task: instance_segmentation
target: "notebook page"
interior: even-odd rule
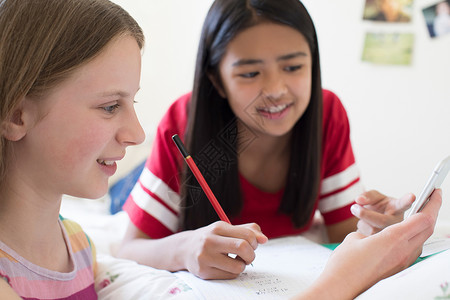
[[[431,238],[427,240],[423,246],[423,249],[421,254],[420,257],[425,257],[450,249],[450,238]]]
[[[177,272],[176,274],[188,284],[194,291],[199,299],[203,299],[207,300],[212,299],[219,300],[232,299],[236,300],[241,299],[285,299],[297,294],[308,287],[319,276],[325,265],[332,251],[318,244],[312,242],[303,237],[289,237],[270,240],[267,244],[259,246],[256,252],[256,258],[253,263],[253,266],[249,265],[245,270],[238,278],[231,280],[202,280],[187,272]]]
[[[417,263],[410,267],[398,273],[379,282],[355,299],[359,300],[397,299],[419,300],[428,299],[450,299],[450,249],[441,253],[435,255]]]

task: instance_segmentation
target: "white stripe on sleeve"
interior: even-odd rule
[[[178,217],[170,210],[148,194],[139,186],[136,186],[131,193],[133,200],[141,209],[145,211],[150,215],[154,217],[166,227],[173,232],[176,232],[178,229]]]
[[[321,213],[326,213],[345,206],[353,202],[355,198],[359,195],[364,192],[364,188],[361,181],[356,182],[348,188],[342,191],[324,198],[319,201],[318,208]]]
[[[156,176],[148,169],[144,168],[142,173],[140,177],[140,181],[142,185],[153,193],[157,196],[172,209],[178,213],[179,213],[180,197],[177,193],[170,188],[165,182]]]
[[[322,181],[321,186],[321,190],[320,194],[323,195],[327,194],[345,187],[358,178],[359,178],[359,172],[358,168],[356,164],[353,164],[341,172],[326,178]]]

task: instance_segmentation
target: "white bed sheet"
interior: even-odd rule
[[[196,299],[193,290],[184,282],[173,273],[141,265],[129,260],[118,259],[113,256],[125,233],[128,222],[128,217],[125,212],[120,212],[114,215],[109,214],[108,199],[92,200],[64,197],[61,209],[61,216],[77,221],[93,241],[97,250],[98,271],[96,278],[96,288],[100,299],[116,300],[127,299]],[[304,236],[318,243],[326,242],[324,229],[319,222]],[[446,220],[439,220],[432,238],[450,237],[450,222]]]

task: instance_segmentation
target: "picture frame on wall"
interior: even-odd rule
[[[412,61],[414,41],[414,33],[395,33],[373,32],[368,32],[365,37],[364,46],[362,57],[362,61],[379,65],[402,65],[406,66],[411,65]]]
[[[411,22],[412,18],[412,9],[414,0],[366,0],[364,9],[363,18],[364,20],[368,20],[380,22],[401,23],[407,23]]]
[[[450,34],[450,0],[444,0],[446,1],[441,1],[434,4],[430,6],[423,8],[422,11],[425,21],[428,32],[430,37],[433,38],[439,37],[445,35]]]

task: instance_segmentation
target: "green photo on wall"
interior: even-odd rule
[[[412,61],[414,38],[414,34],[410,33],[367,33],[365,37],[364,47],[362,57],[362,61],[369,62],[374,64],[389,65],[410,65]]]

